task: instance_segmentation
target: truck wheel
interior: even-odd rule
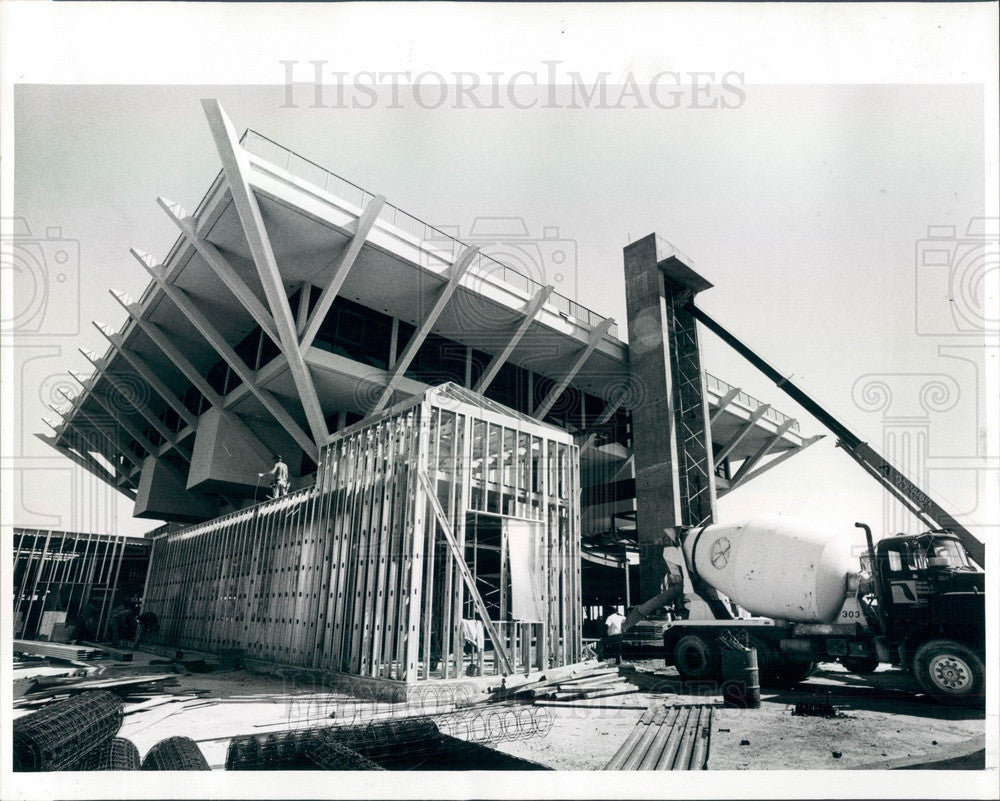
[[[720,657],[717,648],[698,635],[690,634],[680,638],[674,646],[674,664],[682,678],[690,680],[697,680],[716,679],[719,673]]]
[[[944,639],[936,639],[923,644],[916,651],[913,658],[913,672],[920,685],[930,695],[941,702],[971,705],[981,704],[984,698],[984,664],[982,659],[970,648],[958,642]]]
[[[846,670],[852,673],[863,675],[875,672],[880,663],[877,653],[870,653],[863,656],[848,656],[840,657],[839,660]]]

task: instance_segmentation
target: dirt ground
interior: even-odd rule
[[[791,690],[775,691],[763,689],[761,707],[754,710],[725,709],[714,685],[697,688],[680,681],[674,669],[664,667],[660,661],[649,660],[623,665],[623,673],[644,692],[601,700],[605,706],[617,701],[622,708],[549,707],[555,723],[545,739],[500,744],[499,749],[564,770],[603,769],[650,703],[685,704],[720,704],[713,712],[708,765],[709,770],[772,769],[829,769],[878,768],[891,761],[912,757],[940,758],[956,746],[967,744],[985,733],[984,711],[941,706],[922,696],[912,678],[885,665],[868,678],[848,674],[838,663],[823,664],[811,678]],[[835,719],[792,715],[797,701],[827,700],[839,711]]]
[[[536,707],[551,716],[552,727],[545,735],[497,743],[497,749],[560,770],[600,770],[607,764],[651,704],[714,704],[708,763],[709,770],[768,769],[840,769],[881,767],[909,757],[941,758],[984,735],[984,711],[941,706],[922,696],[909,676],[885,666],[871,676],[857,677],[835,664],[823,664],[813,677],[790,691],[763,690],[761,708],[753,710],[724,709],[715,685],[699,687],[679,681],[673,668],[665,668],[658,659],[623,664],[620,674],[637,688],[633,693],[563,706]],[[239,734],[264,733],[414,714],[402,704],[375,703],[319,686],[314,678],[296,676],[285,679],[238,670],[214,670],[210,672],[177,674],[176,683],[144,704],[128,704],[120,735],[133,741],[143,756],[157,741],[180,734],[195,739],[213,769],[223,769],[229,740]],[[833,719],[792,715],[796,701],[828,699],[839,712]],[[116,665],[110,672],[126,673],[136,669],[170,672],[170,668],[148,665],[153,656],[137,654],[136,666]],[[448,714],[437,717],[442,725],[448,721]]]

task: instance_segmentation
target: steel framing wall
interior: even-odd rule
[[[507,673],[570,663],[581,658],[579,458],[572,436],[452,384],[441,385],[334,435],[321,453],[315,487],[156,539],[144,606],[161,616],[159,643],[213,652],[238,648],[245,656],[285,664],[409,682],[474,673]],[[537,583],[533,592],[542,620],[514,620],[513,594],[525,592],[511,576],[511,549],[524,547],[505,533],[511,520],[533,531],[530,565]],[[496,542],[479,541],[479,528],[501,532]],[[477,629],[485,635],[475,647]]]
[[[14,638],[37,638],[45,612],[56,612],[71,625],[82,615],[89,620],[90,636],[99,638],[116,603],[131,600],[130,595],[140,595],[152,544],[146,539],[117,535],[14,528],[13,570]]]

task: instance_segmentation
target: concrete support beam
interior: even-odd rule
[[[777,466],[786,460],[799,453],[816,442],[824,438],[825,435],[816,435],[804,440],[800,447],[791,449],[783,452],[754,470],[748,473],[745,477],[740,480],[739,485],[735,485],[731,484],[730,491],[738,486],[754,479]]]
[[[205,339],[228,364],[266,409],[289,433],[303,451],[316,461],[318,457],[318,448],[284,407],[271,393],[255,384],[253,371],[246,365],[221,334],[183,290],[167,282],[163,267],[155,263],[148,254],[132,249],[132,254],[143,266],[165,294],[187,318]]]
[[[82,417],[91,425],[94,432],[101,435],[108,446],[104,452],[116,453],[119,459],[131,462],[135,468],[141,469],[142,460],[123,445],[118,437],[114,426],[83,410],[82,403],[77,406],[72,425],[79,432],[80,428],[76,421],[76,417]],[[58,391],[61,396],[72,404],[74,399],[64,391],[60,389]]]
[[[149,454],[154,454],[158,450],[138,428],[125,416],[119,412],[111,402],[103,398],[95,391],[76,373],[70,369],[69,374],[80,383],[85,390],[90,390],[88,397],[96,402],[119,425]],[[61,392],[68,400],[67,394]]]
[[[132,303],[127,303],[119,293],[111,292],[138,326],[154,343],[174,365],[181,372],[212,406],[222,406],[222,398],[211,386],[206,379],[184,354],[160,328],[151,322],[143,320],[141,316],[142,310],[138,304]],[[196,418],[192,417],[188,422],[193,425]],[[169,394],[174,395],[171,391],[167,390]]]
[[[730,490],[738,486],[745,478],[748,473],[771,451],[781,438],[791,427],[795,421],[791,417],[779,426],[775,433],[753,454],[747,458],[730,480],[729,485]]]
[[[620,409],[632,388],[630,378],[613,400],[609,401],[606,407],[596,419],[593,425],[596,427],[602,426],[609,422],[612,416]]]
[[[296,330],[301,334],[308,320],[309,304],[311,296],[312,286],[310,282],[303,280],[300,284],[298,303],[296,311]]]
[[[311,346],[365,242],[385,202],[385,197],[375,196],[369,202],[358,219],[352,238],[334,264],[327,269],[327,283],[323,286],[315,307],[305,324],[299,328],[300,346],[304,350]]]
[[[608,333],[615,321],[611,318],[607,318],[593,328],[589,335],[587,344],[580,350],[571,367],[554,387],[550,391],[546,397],[535,410],[533,415],[535,419],[542,420],[575,377],[600,342]]]
[[[102,333],[116,352],[129,363],[150,387],[154,391],[167,403],[188,426],[195,426],[197,422],[197,415],[190,411],[181,399],[140,356],[127,347],[123,335],[100,328]]]
[[[503,349],[493,357],[481,376],[473,390],[480,394],[485,393],[499,371],[507,361],[554,290],[553,285],[546,285],[538,290],[528,303],[523,312],[523,317]]]
[[[714,424],[729,405],[741,391],[740,387],[732,387],[728,392],[719,399],[716,409],[711,413],[710,422]]]
[[[51,437],[41,434],[35,434],[39,440],[52,447],[75,464],[93,475],[104,483],[133,500],[135,499],[135,491],[130,488],[123,488],[117,484],[114,476],[87,454],[86,458],[67,447],[58,443],[57,437]]]
[[[311,432],[316,452],[328,439],[329,433],[309,368],[303,357],[293,316],[278,266],[256,197],[249,183],[249,164],[247,154],[239,144],[237,136],[230,120],[217,100],[205,99],[203,105],[222,164],[224,173],[266,297],[279,339],[280,346],[287,359],[291,374]]]
[[[460,254],[452,266],[448,282],[442,289],[436,301],[426,317],[411,338],[403,353],[397,360],[389,380],[381,395],[368,414],[375,414],[385,408],[430,331],[446,307],[479,250],[479,247],[469,247]]]
[[[197,234],[194,219],[181,206],[158,196],[157,202],[209,266],[261,328],[280,347],[280,342],[273,318],[264,305],[214,245]]]
[[[714,458],[714,465],[717,469],[729,454],[743,441],[743,439],[753,431],[757,423],[771,407],[769,404],[764,404],[751,413],[749,418],[739,431],[722,449]]]
[[[100,466],[99,462],[92,456],[91,452],[104,455],[104,450],[100,447],[101,443],[96,441],[78,426],[74,425],[72,421],[64,420],[61,438],[74,437],[86,446],[86,450],[80,448],[78,443],[71,442],[72,447],[82,458],[96,466]],[[101,467],[101,471],[93,468],[91,472],[118,490],[123,478],[131,482],[121,465],[116,464],[114,460],[105,456],[108,462],[112,464],[115,472],[111,476],[110,480],[101,473],[109,473]]]
[[[181,451],[179,443],[175,435],[148,407],[145,403],[140,401],[133,403],[134,407],[147,422],[152,427],[183,456],[187,458],[185,454]],[[126,386],[113,373],[106,369],[107,362],[88,351],[80,349],[81,353],[88,359],[98,373],[103,374],[117,391],[125,398],[130,398],[132,393],[130,388]],[[95,323],[96,327],[101,328],[100,324]]]

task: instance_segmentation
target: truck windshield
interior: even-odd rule
[[[929,566],[934,567],[942,567],[959,568],[972,567],[965,550],[959,543],[951,539],[933,539],[927,554]]]

